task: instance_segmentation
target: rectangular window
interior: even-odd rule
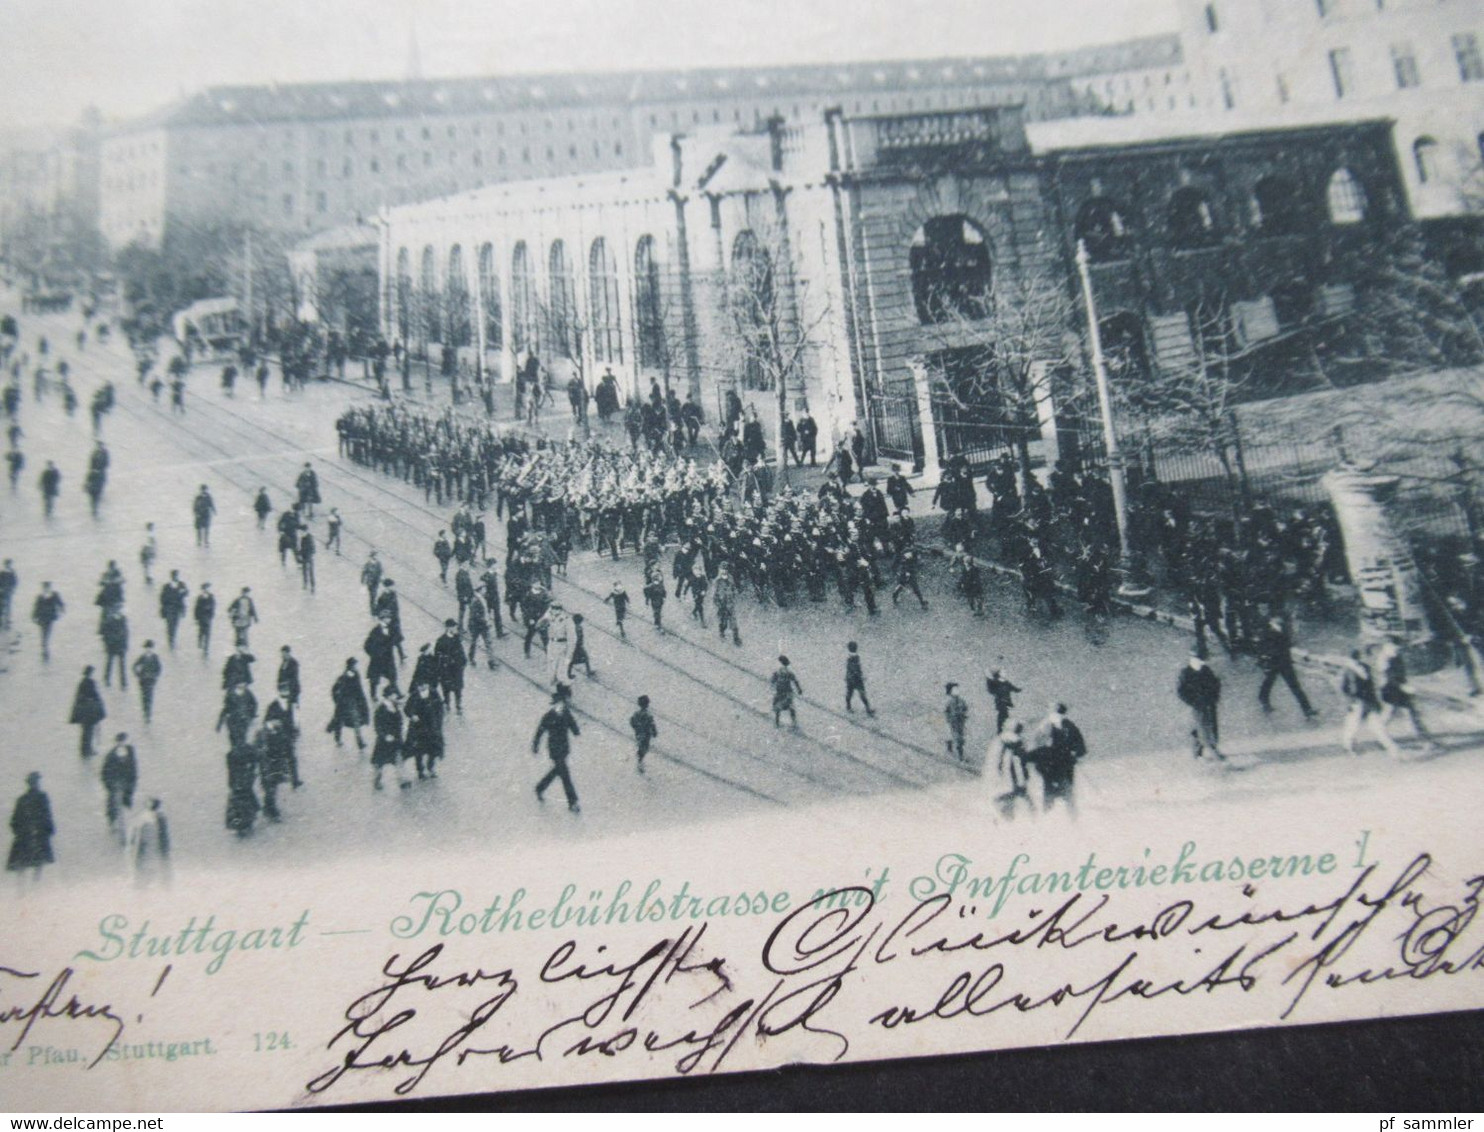
[[[1354,92],[1353,63],[1353,57],[1350,48],[1338,48],[1329,51],[1329,61],[1336,97],[1341,100]]]
[[[1481,54],[1477,36],[1473,33],[1460,33],[1452,36],[1452,45],[1458,65],[1461,81],[1466,82],[1478,81],[1484,78],[1484,58]]]
[[[1420,75],[1416,56],[1411,44],[1404,42],[1391,45],[1391,52],[1395,77],[1398,89],[1408,89],[1420,86]]]

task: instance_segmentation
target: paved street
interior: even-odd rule
[[[987,620],[970,618],[937,564],[925,570],[926,612],[910,598],[875,619],[830,602],[781,610],[749,600],[741,607],[741,649],[690,620],[688,599],[667,602],[665,636],[650,627],[635,556],[612,563],[578,549],[556,597],[585,618],[597,679],[576,678],[575,707],[581,728],[572,765],[584,812],[569,815],[556,791],[540,806],[531,789],[549,762],[530,753],[530,737],[546,704],[550,666],[540,652],[523,659],[518,635],[497,642],[498,668],[469,670],[464,715],[448,721],[448,757],[437,781],[373,793],[368,759],[325,735],[333,681],[370,629],[359,567],[374,546],[400,589],[409,660],[457,609],[451,586],[440,586],[431,543],[453,510],[432,508],[417,489],[337,458],[333,422],[342,405],[367,394],[337,383],[285,395],[275,377],[264,401],[247,381],[227,400],[210,365],[191,374],[184,419],[137,386],[124,342],[75,349],[76,315],[23,318],[22,348],[34,354],[39,332],[71,363],[81,406],[69,419],[55,390],[37,406],[28,376],[21,418],[28,464],[17,494],[0,496],[3,550],[20,572],[15,633],[5,644],[0,700],[8,740],[0,754],[0,784],[8,806],[28,770],[40,769],[58,821],[58,875],[79,876],[121,869],[104,824],[98,760],[79,760],[76,729],[65,723],[82,664],[103,665],[93,598],[105,562],[116,558],[126,575],[131,661],[146,636],[160,644],[165,665],[152,728],[143,725],[136,690],[104,689],[109,715],[99,731],[100,752],[121,729],[140,747],[141,795],[165,797],[178,856],[207,862],[232,858],[283,865],[433,846],[524,844],[658,830],[754,808],[798,807],[847,798],[869,799],[873,813],[928,823],[946,808],[993,822],[995,779],[978,773],[994,720],[983,677],[996,664],[1024,689],[1015,715],[1033,725],[1055,698],[1065,700],[1092,748],[1078,784],[1084,808],[1126,808],[1305,789],[1346,789],[1397,774],[1455,774],[1475,743],[1476,719],[1438,719],[1452,731],[1446,756],[1398,766],[1372,748],[1359,760],[1339,753],[1337,693],[1312,673],[1304,679],[1322,719],[1308,725],[1280,685],[1271,716],[1258,710],[1254,662],[1216,662],[1225,684],[1221,732],[1241,769],[1218,769],[1189,758],[1187,713],[1173,693],[1188,641],[1170,628],[1121,618],[1097,633],[1074,614],[1056,622],[1026,615],[1019,589],[991,578]],[[251,631],[259,701],[271,695],[280,645],[291,644],[304,669],[300,764],[307,786],[280,799],[285,819],[240,841],[224,828],[226,737],[212,733],[221,700],[220,669],[232,641],[224,607],[249,584],[263,622]],[[335,504],[346,521],[343,558],[320,551],[317,594],[304,591],[294,564],[279,566],[272,518],[260,532],[250,506],[260,484],[283,507],[305,459],[315,463],[324,500],[313,525],[322,548],[324,510]],[[156,591],[174,568],[192,589],[209,580],[221,602],[211,658],[201,657],[188,619],[175,654],[166,651]],[[120,401],[102,429],[113,458],[101,516],[92,520],[81,488],[91,442],[87,400],[104,379],[115,381]],[[799,733],[773,728],[768,680],[780,651],[789,655],[804,687]],[[956,679],[970,701],[969,766],[943,753],[942,684]],[[69,606],[44,667],[28,610],[43,577],[53,582]],[[646,775],[636,774],[628,718],[640,693],[652,696],[660,734]],[[845,641],[858,640],[876,719],[843,710]],[[219,510],[209,549],[194,546],[190,503],[200,483],[209,484]],[[627,643],[618,639],[602,597],[616,577],[634,598]],[[56,518],[45,520],[35,480],[49,457],[60,464],[64,484]],[[137,554],[152,520],[160,543],[153,590],[145,588]],[[503,563],[503,525],[489,516],[491,535]],[[566,405],[548,421],[563,430]]]

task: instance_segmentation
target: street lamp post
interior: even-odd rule
[[[1142,597],[1148,594],[1148,588],[1134,581],[1132,575],[1133,556],[1130,547],[1127,496],[1123,458],[1118,446],[1099,328],[1089,269],[1090,260],[1084,240],[1078,239],[1076,260],[1087,319],[1092,364],[1098,397],[1118,534],[1120,555],[1119,570],[1123,578],[1118,593],[1124,597]]]

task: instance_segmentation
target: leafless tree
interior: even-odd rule
[[[933,398],[970,415],[992,406],[1011,437],[1022,477],[1031,475],[1030,440],[1042,401],[1061,399],[1061,409],[1074,410],[1085,394],[1064,376],[1079,364],[1081,349],[1076,329],[1079,310],[1064,286],[1034,271],[1015,271],[981,296],[945,295],[928,305],[935,315],[929,336],[940,350],[973,350],[973,362],[952,380],[942,367],[930,371]]]
[[[830,314],[827,304],[814,305],[810,300],[809,280],[796,272],[787,232],[780,228],[771,227],[755,233],[744,254],[736,255],[721,291],[722,331],[708,342],[715,371],[736,379],[748,379],[753,386],[776,392],[778,419],[774,440],[778,457],[778,483],[786,483],[787,471],[782,434],[791,390],[803,389],[807,354],[820,346],[820,330]]]

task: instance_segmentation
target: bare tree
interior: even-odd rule
[[[787,232],[779,226],[753,232],[750,240],[740,239],[721,293],[722,332],[709,343],[713,364],[719,372],[776,394],[778,418],[774,440],[778,457],[778,483],[786,483],[787,471],[783,440],[783,424],[787,417],[790,391],[804,388],[806,356],[820,345],[819,332],[830,313],[825,303],[812,310],[808,280],[796,272]]]
[[[1011,438],[1023,478],[1031,473],[1030,438],[1037,424],[1040,403],[1053,399],[1053,391],[1065,399],[1062,408],[1073,409],[1084,393],[1063,377],[1079,361],[1080,347],[1075,328],[1079,311],[1063,285],[1032,271],[1016,271],[994,289],[970,296],[942,292],[927,304],[934,318],[929,336],[942,351],[970,350],[970,364],[951,375],[943,366],[930,371],[934,398],[970,415],[988,410]]]

